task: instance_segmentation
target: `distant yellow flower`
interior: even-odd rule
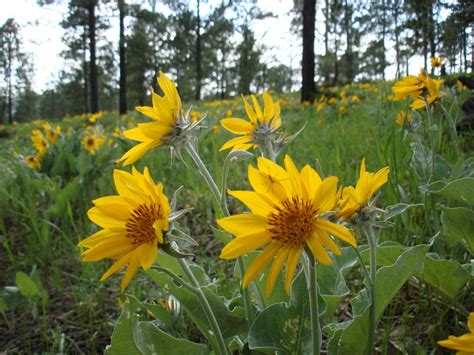
[[[60,138],[61,132],[61,126],[56,126],[53,130],[53,127],[48,123],[46,123],[42,125],[42,127],[44,131],[46,136],[50,143],[54,144]]]
[[[225,117],[228,118],[232,117],[233,112],[231,111],[233,110],[227,110],[225,114]]]
[[[116,137],[120,138],[123,137],[123,133],[119,127],[115,127],[114,132],[111,134],[115,137]]]
[[[344,188],[342,194],[342,198],[339,203],[339,210],[336,216],[344,218],[348,217],[355,213],[365,206],[376,191],[380,189],[388,180],[389,167],[385,167],[374,173],[366,172],[365,159],[362,160],[359,179],[355,187],[349,186]]]
[[[45,154],[47,150],[49,145],[48,141],[43,135],[40,130],[35,129],[32,132],[31,140],[34,147],[37,152],[37,157],[42,158]]]
[[[89,122],[94,123],[98,121],[98,120],[102,118],[103,114],[102,112],[100,112],[92,114],[89,118]]]
[[[468,89],[467,86],[466,86],[459,80],[457,80],[456,83],[456,85],[459,91],[462,92]]]
[[[333,104],[337,103],[337,98],[333,97],[331,97],[328,101],[328,103],[332,105]]]
[[[140,158],[151,149],[165,144],[164,138],[171,134],[178,122],[181,106],[181,101],[177,90],[173,82],[161,71],[160,76],[156,79],[165,96],[161,96],[152,91],[152,99],[153,107],[146,106],[136,107],[137,111],[154,120],[153,122],[138,124],[138,127],[122,132],[126,138],[140,142],[140,143],[132,148],[123,155],[119,160],[124,162],[124,166],[132,164]]]
[[[69,127],[66,131],[66,136],[71,136],[74,131],[75,130],[71,127]]]
[[[346,107],[342,105],[339,107],[339,113],[345,113],[346,111]]]
[[[302,105],[304,106],[302,107],[306,107],[309,106],[310,102],[311,101],[306,100],[304,101],[303,101]]]
[[[359,103],[360,101],[360,100],[359,96],[355,95],[352,95],[351,97],[351,101],[354,103]]]
[[[449,336],[448,339],[436,342],[441,346],[453,350],[457,350],[457,355],[470,355],[474,354],[474,312],[471,312],[468,319],[468,328],[470,332],[458,337],[453,336]]]
[[[440,88],[443,82],[443,79],[436,79],[426,78],[426,87],[427,93],[425,97],[423,98],[420,97],[414,100],[410,106],[414,110],[425,108],[425,99],[428,104],[432,104],[436,100],[439,98],[440,92]]]
[[[445,61],[445,58],[443,57],[434,57],[432,58],[431,59],[431,66],[434,68],[440,67],[444,65]]]
[[[318,103],[316,107],[317,112],[319,112],[323,110],[325,106],[325,104],[323,101],[322,103]]]
[[[265,246],[264,251],[254,258],[242,280],[244,288],[272,262],[266,285],[266,294],[270,295],[277,277],[286,260],[285,289],[288,294],[302,250],[306,245],[320,263],[329,265],[333,262],[325,249],[329,249],[336,255],[340,255],[341,251],[334,241],[332,235],[356,247],[356,241],[351,232],[341,225],[329,221],[321,215],[336,208],[339,197],[337,186],[338,179],[332,176],[322,180],[315,170],[307,165],[299,172],[290,157],[286,155],[284,168],[265,158],[258,158],[258,169],[248,166],[248,178],[254,191],[229,191],[229,194],[245,204],[252,212],[223,218],[217,221],[219,226],[236,237],[223,248],[220,257],[224,259],[233,259]]]
[[[161,183],[155,184],[146,167],[143,173],[139,173],[134,167],[131,174],[120,170],[114,170],[114,182],[118,195],[102,197],[93,201],[94,207],[88,211],[88,218],[103,229],[80,242],[79,246],[87,248],[82,254],[84,262],[91,262],[106,259],[116,260],[99,281],[103,281],[123,267],[129,265],[121,284],[122,291],[126,288],[140,266],[145,270],[150,268],[157,256],[158,245],[164,243],[164,233],[169,227],[168,219],[171,209],[167,198],[163,192],[163,187]]]
[[[81,142],[83,146],[90,154],[95,155],[95,154],[99,149],[105,141],[105,138],[99,135],[95,134],[89,134],[85,135]]]
[[[39,170],[41,167],[40,157],[39,159],[38,156],[27,156],[24,160],[25,163],[31,168],[35,170]]]
[[[196,111],[192,111],[190,114],[191,121],[195,122],[199,121],[199,120],[201,117],[201,113]]]
[[[237,150],[248,150],[262,144],[268,135],[272,134],[279,129],[281,125],[280,108],[279,103],[274,103],[268,92],[263,92],[264,107],[263,112],[259,103],[254,95],[251,96],[253,101],[254,109],[249,105],[245,97],[242,97],[249,121],[239,118],[225,118],[220,121],[221,125],[228,131],[241,136],[232,139],[228,141],[221,147],[220,151],[232,148],[232,151]]]
[[[211,128],[212,133],[214,134],[218,134],[220,131],[219,126],[217,125],[213,125]]]
[[[396,123],[402,127],[405,121],[412,122],[413,120],[413,115],[402,110],[402,111],[399,112],[396,117]]]

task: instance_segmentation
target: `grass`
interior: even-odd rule
[[[76,117],[50,123],[62,126],[63,138],[51,148],[45,157],[40,172],[32,170],[13,156],[14,151],[25,156],[34,152],[28,136],[39,124],[25,123],[8,127],[0,140],[0,196],[0,266],[3,271],[0,278],[4,308],[0,317],[0,328],[4,335],[0,341],[0,349],[9,352],[32,352],[101,353],[109,342],[114,323],[119,314],[124,297],[118,290],[119,277],[113,277],[104,283],[97,282],[107,266],[105,262],[88,264],[80,262],[80,252],[75,244],[96,230],[85,216],[92,199],[114,193],[111,178],[115,162],[132,143],[124,139],[110,136],[116,126],[123,128],[143,119],[133,112],[124,119],[113,113],[105,113],[99,124],[114,141],[113,146],[104,145],[96,155],[90,156],[79,144],[86,117]],[[389,183],[383,188],[383,207],[397,203],[425,203],[422,207],[414,207],[395,219],[395,227],[383,230],[382,241],[395,241],[406,246],[428,242],[440,228],[434,224],[432,211],[437,208],[437,201],[426,200],[419,188],[425,181],[415,174],[411,158],[413,153],[402,129],[395,122],[395,116],[406,104],[387,102],[390,83],[377,83],[330,90],[325,95],[339,97],[338,103],[325,106],[319,113],[315,106],[300,105],[296,94],[283,95],[282,115],[285,130],[291,134],[305,126],[304,131],[284,150],[301,166],[308,163],[318,168],[322,174],[340,176],[342,184],[355,184],[361,159],[366,158],[369,172],[388,165],[391,169]],[[463,334],[458,321],[465,321],[427,285],[413,280],[406,284],[387,310],[380,324],[378,343],[382,353],[389,354],[399,351],[422,352],[435,348],[436,341],[450,334]],[[180,222],[181,228],[197,239],[200,246],[195,260],[221,283],[223,295],[231,290],[236,281],[231,278],[232,265],[217,258],[222,245],[213,235],[208,222],[215,219],[211,198],[199,174],[172,157],[166,149],[154,149],[135,165],[139,170],[148,165],[154,177],[163,181],[168,196],[181,185],[185,187],[179,199],[180,208],[194,207],[193,213]],[[222,129],[218,135],[204,128],[199,144],[200,153],[212,173],[218,176],[226,154],[217,150],[231,135]],[[234,117],[245,117],[240,99],[195,103],[196,111],[208,113],[207,125],[211,127],[231,109]],[[140,273],[128,290],[140,298],[159,301],[167,296]],[[16,273],[20,271],[38,276],[39,293],[29,299],[14,291]],[[449,245],[438,238],[432,249],[442,257],[469,264],[469,255],[461,247]],[[181,317],[176,317],[173,328],[175,334],[197,341],[204,341],[193,325]],[[247,186],[245,164],[235,164],[230,170],[228,186],[236,190]],[[437,147],[448,162],[455,164],[457,153],[452,146],[449,134],[436,136]],[[460,119],[460,104],[467,93],[460,93],[447,104],[455,121]],[[457,300],[468,309],[474,309],[473,299],[469,297],[469,289],[464,289]],[[352,271],[348,277],[352,291],[360,290],[359,275]],[[347,320],[351,311],[346,303],[337,313],[340,320]],[[348,97],[358,95],[360,102],[341,103],[341,90]],[[243,211],[242,204],[230,201],[230,211]],[[338,112],[341,105],[347,107],[344,113]],[[463,154],[472,156],[472,151],[466,150]],[[70,136],[66,135],[69,128],[74,129]],[[187,166],[193,163],[186,157]]]

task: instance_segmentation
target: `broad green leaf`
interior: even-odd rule
[[[176,354],[208,354],[206,346],[188,341],[189,340],[175,338],[167,334],[160,329],[153,322],[139,321],[139,311],[146,308],[134,297],[130,295],[124,304],[121,314],[113,332],[111,341],[111,345],[106,348],[106,354],[111,355],[133,355],[138,354],[142,355],[155,354],[159,355]]]
[[[439,190],[432,191],[432,193],[438,194],[443,196],[451,200],[459,201],[460,202],[471,205],[474,205],[474,178],[470,177],[465,178],[457,179],[450,182],[445,186]]]
[[[311,354],[312,349],[312,345],[310,324],[309,301],[307,287],[307,283],[302,270],[295,279],[292,284],[290,304],[283,302],[272,304],[258,315],[251,327],[249,334],[249,345],[251,349],[266,350],[275,350],[287,354]],[[319,296],[319,311],[320,317],[326,310],[326,306],[323,299]]]
[[[419,276],[423,281],[429,284],[438,290],[444,295],[453,299],[456,299],[456,297],[467,282],[471,281],[472,277],[469,272],[464,269],[458,261],[440,259],[437,254],[428,254],[426,258],[423,271]]]
[[[422,204],[413,204],[400,203],[393,205],[389,206],[386,208],[387,212],[385,215],[385,220],[387,221],[403,213],[408,209],[413,207],[422,206],[424,205]]]
[[[348,295],[350,291],[346,284],[345,276],[351,269],[357,265],[357,256],[353,249],[349,247],[342,248],[342,252],[340,256],[333,257],[334,262],[331,266],[319,265],[318,267],[317,274],[317,280],[322,298],[327,302],[327,310],[326,317],[331,317],[337,307],[344,297]]]
[[[16,277],[16,283],[22,295],[29,299],[31,299],[37,295],[38,295],[39,291],[39,289],[35,282],[28,275],[23,272],[17,272]]]
[[[231,235],[224,231],[211,225],[211,228],[215,237],[225,244],[229,243],[232,239],[233,239]]]
[[[179,339],[171,336],[162,331],[160,328],[151,322],[138,322],[136,331],[137,333],[138,344],[142,354],[159,355],[167,355],[171,354],[182,355],[203,355],[210,354],[206,346],[183,339]]]
[[[178,286],[174,280],[168,275],[162,272],[155,270],[149,270],[147,274],[155,283],[167,290],[178,299],[188,315],[196,325],[211,342],[214,341],[214,337],[210,331],[210,327],[206,315],[203,310],[198,298],[196,294],[190,290],[182,286]],[[236,307],[231,311],[227,306],[224,299],[216,295],[214,285],[209,285],[202,288],[218,322],[224,337],[227,338],[235,335],[247,333],[247,323],[243,317],[243,309],[240,307]],[[203,270],[195,265],[190,265],[194,274],[198,274],[196,270]]]
[[[382,267],[377,271],[376,298],[376,318],[378,322],[387,306],[403,285],[408,279],[421,270],[425,256],[430,246],[428,245],[419,245],[408,249],[401,254],[393,265]],[[369,321],[369,307],[370,303],[367,290],[363,289],[352,301],[352,307],[354,311],[355,317],[342,332],[337,345],[337,354],[363,354],[367,352],[368,327]]]
[[[466,242],[471,251],[474,251],[474,211],[462,207],[450,208],[444,207],[441,215],[441,219],[443,227],[443,232],[446,237],[446,240],[452,245],[456,244],[463,240]]]

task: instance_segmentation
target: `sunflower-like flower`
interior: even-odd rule
[[[412,122],[413,120],[413,115],[403,110],[399,112],[396,117],[396,123],[402,127],[405,121]]]
[[[53,130],[53,128],[48,122],[44,124],[43,123],[42,127],[46,136],[46,137],[51,144],[54,144],[60,138],[61,132],[61,126],[56,126]]]
[[[90,154],[95,155],[95,154],[106,140],[103,136],[97,133],[89,132],[84,137],[81,142],[83,146]]]
[[[440,67],[444,65],[445,63],[445,58],[443,57],[434,57],[432,58],[431,59],[431,66],[434,68]]]
[[[474,354],[474,312],[471,312],[468,319],[468,328],[470,332],[458,337],[453,336],[449,336],[448,339],[436,342],[441,346],[453,350],[457,350],[457,355],[470,355]]]
[[[114,182],[118,195],[102,197],[93,201],[95,206],[88,211],[88,218],[103,229],[80,242],[79,246],[87,248],[82,254],[84,262],[99,261],[105,259],[111,259],[116,260],[105,274],[101,277],[100,281],[104,281],[123,267],[129,265],[121,284],[122,291],[126,288],[140,266],[145,270],[150,268],[157,256],[158,245],[164,243],[164,234],[169,228],[168,217],[171,211],[168,199],[163,192],[163,187],[161,183],[155,184],[146,167],[143,174],[132,168],[132,174],[119,170],[114,170]]]
[[[103,117],[103,113],[102,112],[99,112],[92,114],[88,119],[90,123],[95,123]]]
[[[408,76],[396,82],[392,88],[393,96],[392,101],[399,101],[404,99],[407,97],[411,97],[415,99],[419,98],[423,92],[426,86],[426,74],[423,69],[418,76]]]
[[[242,202],[251,210],[250,214],[239,214],[217,220],[219,226],[236,237],[223,248],[220,257],[224,259],[232,259],[266,246],[262,253],[255,257],[243,278],[243,288],[247,286],[272,261],[266,284],[266,295],[271,294],[274,284],[283,265],[286,260],[285,279],[285,288],[288,293],[302,250],[306,246],[320,263],[327,265],[333,263],[326,249],[337,255],[342,253],[332,237],[336,237],[356,247],[356,241],[352,233],[345,227],[327,220],[324,214],[335,209],[340,195],[337,190],[338,179],[334,176],[323,179],[308,165],[299,171],[289,156],[285,156],[284,168],[265,158],[258,158],[258,169],[250,165],[248,169],[248,179],[254,191],[229,191],[229,194]]]
[[[363,159],[360,169],[360,174],[359,179],[355,187],[349,186],[344,188],[342,194],[342,198],[339,203],[339,210],[337,213],[337,217],[346,218],[351,216],[366,206],[373,195],[378,190],[388,181],[389,167],[385,167],[374,173],[367,172],[366,169],[365,159]]]
[[[232,148],[232,151],[239,150],[247,150],[261,146],[265,146],[267,141],[273,139],[275,133],[281,126],[280,107],[278,102],[274,103],[268,92],[264,92],[263,96],[264,106],[263,111],[257,99],[254,95],[251,96],[253,103],[253,109],[242,95],[244,105],[249,121],[241,118],[223,118],[220,122],[223,127],[230,132],[241,136],[232,139],[228,141],[221,147],[220,151]]]
[[[32,131],[31,141],[37,153],[36,155],[38,158],[42,158],[48,150],[49,144],[48,140],[44,137],[41,131],[37,129],[36,129]]]
[[[154,120],[153,122],[138,124],[138,127],[122,132],[126,138],[140,142],[124,154],[119,161],[123,161],[125,165],[132,164],[143,156],[147,152],[153,148],[164,145],[168,145],[178,150],[190,140],[189,132],[201,122],[190,122],[190,113],[185,118],[181,114],[181,100],[177,90],[173,82],[161,71],[160,75],[157,79],[158,84],[163,92],[163,96],[158,95],[152,90],[152,107],[145,106],[141,107],[135,107],[137,111]]]
[[[38,170],[41,168],[41,162],[39,157],[34,155],[32,155],[24,158],[24,163],[26,163],[31,169]]]
[[[440,94],[440,90],[443,80],[441,79],[435,79],[427,78],[425,82],[426,88],[424,98],[422,94],[422,96],[415,99],[410,106],[414,110],[425,108],[426,104],[425,103],[425,99],[428,104],[431,104],[439,98]]]

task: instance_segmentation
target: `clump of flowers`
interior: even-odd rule
[[[35,155],[32,155],[25,157],[23,161],[28,165],[31,169],[38,170],[41,168],[41,161],[39,157]]]
[[[413,120],[413,115],[403,110],[397,114],[396,119],[397,120],[395,120],[398,125],[403,126],[405,121],[412,122]]]
[[[88,119],[90,123],[95,123],[103,117],[103,113],[102,112],[99,112],[95,113],[91,115],[90,115]]]
[[[48,123],[46,123],[42,125],[42,127],[46,136],[46,137],[51,144],[54,144],[60,138],[61,134],[61,126],[59,126],[59,125],[54,128]]]
[[[48,149],[49,145],[49,143],[40,130],[36,129],[32,131],[31,141],[36,151],[36,156],[40,159],[45,155]]]
[[[442,57],[432,57],[431,60],[431,66],[434,68],[442,67],[445,63],[446,58]]]

